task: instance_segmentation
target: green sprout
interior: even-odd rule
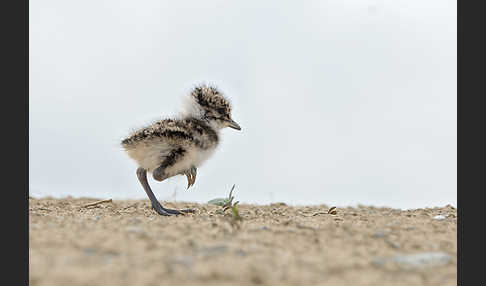
[[[226,210],[231,209],[232,213],[232,218],[231,222],[232,226],[238,226],[237,222],[242,220],[242,218],[239,213],[238,205],[239,201],[237,201],[233,203],[234,196],[232,194],[235,187],[235,185],[233,185],[227,198],[219,198],[208,201],[209,204],[217,205],[222,207],[222,211],[218,210],[221,214],[225,212]]]
[[[235,187],[235,185],[233,185],[229,194],[228,198],[218,198],[208,201],[208,204],[211,204],[223,207],[223,211],[225,211],[233,206],[237,205],[240,202],[238,201],[234,203],[232,202],[235,196],[232,196],[232,193]]]

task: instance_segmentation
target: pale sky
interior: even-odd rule
[[[245,203],[323,204],[341,206],[367,205],[412,208],[456,205],[457,173],[456,99],[457,81],[456,0],[354,1],[346,0],[324,1],[161,1],[93,0],[77,1],[39,0],[30,2],[30,101],[29,172],[30,194],[34,196],[114,198],[147,198],[135,175],[136,165],[120,148],[119,142],[132,128],[139,127],[155,119],[178,114],[183,98],[196,83],[206,82],[215,84],[233,101],[233,118],[243,127],[241,132],[230,129],[223,129],[221,146],[199,170],[195,185],[186,192],[186,178],[181,176],[163,182],[149,181],[158,199],[203,202],[226,195],[235,183],[235,199]]]

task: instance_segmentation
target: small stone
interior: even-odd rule
[[[373,258],[371,261],[372,264],[379,267],[383,267],[387,261],[387,259],[385,258]]]
[[[135,224],[137,224],[141,222],[140,219],[133,217],[131,218],[130,219],[130,223]]]
[[[393,257],[392,260],[397,263],[401,266],[405,268],[421,268],[445,265],[450,262],[452,258],[449,254],[442,252],[426,252],[422,253],[408,255],[398,255]]]
[[[191,268],[194,260],[192,256],[174,256],[176,257],[169,258],[167,261],[167,262],[170,272],[172,272],[175,265],[181,265],[186,268]]]
[[[237,249],[235,252],[236,255],[241,256],[247,256],[248,254],[247,252],[241,249]]]
[[[398,221],[394,221],[385,225],[387,227],[394,227],[399,225],[399,222]]]
[[[397,249],[400,248],[400,244],[397,243],[387,239],[384,241],[393,248]]]
[[[147,233],[140,227],[136,226],[129,226],[125,228],[126,231],[130,233],[133,233],[141,237],[147,237]]]
[[[437,215],[432,218],[435,220],[443,220],[447,218],[443,215]]]
[[[97,253],[97,250],[95,248],[91,248],[87,247],[89,248],[84,248],[83,250],[84,254],[89,256],[93,255]]]
[[[218,246],[208,247],[204,247],[199,249],[198,252],[200,254],[204,257],[221,255],[222,254],[228,251],[228,247],[225,245],[216,245]]]
[[[381,230],[377,230],[372,236],[374,238],[382,238],[386,236],[386,235],[385,231]]]
[[[135,226],[129,226],[125,228],[127,229],[126,230],[127,232],[131,232],[138,233],[143,231],[142,228]]]

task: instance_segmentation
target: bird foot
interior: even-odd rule
[[[160,203],[157,205],[152,205],[152,209],[154,209],[158,214],[163,216],[180,215],[184,215],[188,213],[195,213],[195,209],[180,209],[180,210],[164,208]]]
[[[174,209],[165,209],[165,211],[169,212],[169,213],[177,215],[180,214],[185,215],[183,214],[191,213],[195,213],[195,209],[178,209],[180,210]]]

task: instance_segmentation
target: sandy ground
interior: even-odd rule
[[[456,209],[451,206],[401,211],[396,209],[361,206],[354,208],[338,208],[336,215],[328,214],[329,206],[324,205],[299,207],[291,207],[282,203],[263,206],[239,205],[241,220],[235,220],[230,209],[223,213],[220,206],[190,203],[165,203],[166,207],[183,208],[192,207],[198,210],[196,214],[176,217],[161,217],[150,209],[148,200],[117,200],[89,207],[80,207],[97,199],[71,199],[29,198],[29,285],[138,285],[374,285],[456,285],[457,273]]]

